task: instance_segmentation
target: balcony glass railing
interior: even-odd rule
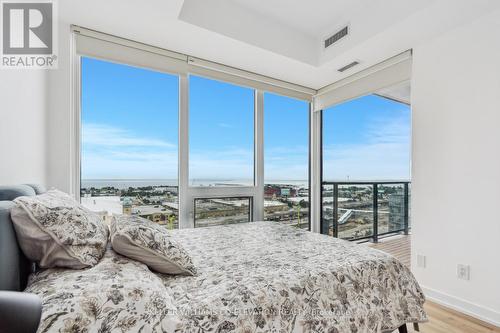
[[[322,233],[348,240],[356,240],[371,239],[376,243],[380,236],[396,233],[408,233],[410,226],[409,202],[410,188],[409,181],[351,182],[323,182],[322,195]]]

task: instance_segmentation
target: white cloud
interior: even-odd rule
[[[253,151],[242,149],[235,147],[225,149],[204,151],[193,151],[190,155],[190,178],[195,180],[198,179],[223,179],[227,180],[236,179],[253,179],[253,162],[254,158]]]
[[[86,145],[109,146],[133,146],[137,147],[141,146],[150,147],[164,147],[175,148],[176,145],[166,141],[152,138],[140,137],[126,130],[120,128],[107,125],[89,123],[91,124],[84,124],[83,129],[83,144]]]
[[[177,152],[167,151],[163,153],[135,151],[137,152],[127,152],[112,150],[95,151],[91,150],[84,153],[84,158],[82,162],[82,178],[87,179],[98,179],[102,178],[109,179],[140,179],[144,178],[155,179],[176,179],[178,167],[177,164]]]
[[[84,154],[82,164],[82,178],[124,178],[177,179],[178,155],[177,145],[161,140],[139,136],[120,128],[97,124],[86,124],[84,128]],[[324,151],[324,168],[325,180],[348,179],[353,180],[408,179],[410,175],[409,165],[410,161],[410,128],[406,118],[375,121],[365,134],[361,144],[326,145]],[[230,147],[222,150],[192,151],[190,155],[190,179],[253,179],[254,154],[252,150]],[[296,146],[294,147],[273,147],[265,150],[265,180],[276,180],[307,179],[308,161],[308,146]]]
[[[191,179],[224,179],[228,180],[235,179],[252,179],[254,172],[254,155],[253,151],[240,149],[234,147],[228,150],[216,151],[193,152],[190,157],[190,171]],[[303,180],[307,179],[308,171],[308,146],[298,146],[296,147],[273,147],[265,151],[265,180]]]
[[[266,180],[306,180],[308,176],[308,147],[306,146],[285,147],[279,146],[265,149],[265,174],[264,176]]]
[[[328,145],[324,147],[323,167],[325,180],[353,180],[410,179],[410,127],[406,119],[402,118],[400,119],[382,120],[372,123],[365,135],[364,139],[365,143],[353,144],[336,144]]]
[[[95,179],[104,178],[113,179],[126,178],[130,179],[143,178],[149,178],[176,179],[178,167],[177,146],[167,141],[151,138],[138,136],[132,132],[116,127],[99,124],[85,124],[83,128],[82,179]]]

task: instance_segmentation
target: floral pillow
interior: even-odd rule
[[[98,215],[88,210],[67,194],[57,190],[50,190],[42,195],[17,197],[13,202],[17,205],[11,209],[11,216],[20,246],[26,256],[43,268],[56,267],[65,267],[79,269],[96,265],[105,253],[109,232],[108,228]]]
[[[111,224],[111,243],[114,250],[123,255],[141,262],[157,272],[175,275],[194,275],[196,271],[190,256],[179,243],[174,240],[171,232],[160,226],[146,219],[137,216],[125,215],[116,215]]]

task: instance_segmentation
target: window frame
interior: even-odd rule
[[[183,98],[187,100],[180,112],[183,114],[182,124],[180,122],[179,133],[185,134],[182,136],[183,142],[179,137],[180,152],[182,148],[182,154],[179,161],[179,169],[182,179],[183,189],[179,188],[179,203],[183,202],[183,204],[179,204],[179,222],[180,228],[195,228],[195,223],[194,200],[202,198],[239,197],[252,197],[251,218],[252,221],[258,221],[263,220],[264,197],[263,172],[263,99],[263,92],[259,90],[254,90],[254,186],[248,186],[214,187],[206,186],[190,186],[189,181],[189,109],[188,105],[189,101],[189,73],[185,79],[186,87]]]
[[[178,149],[178,195],[179,207],[178,216],[179,228],[195,228],[194,200],[198,198],[251,197],[251,221],[263,221],[264,215],[264,92],[269,92],[309,102],[309,116],[313,117],[312,99],[314,90],[251,73],[245,76],[245,72],[237,69],[217,64],[216,69],[205,68],[211,63],[204,61],[205,67],[197,67],[190,64],[190,58],[169,51],[76,27],[72,27],[71,50],[71,75],[70,79],[72,87],[70,141],[71,139],[70,192],[78,201],[80,198],[81,172],[81,58],[87,57],[156,71],[178,76],[179,80]],[[189,75],[200,76],[215,80],[250,88],[254,90],[254,186],[206,187],[189,185]],[[309,191],[311,191],[311,179],[312,150],[310,145],[309,150]],[[81,31],[85,32],[85,48],[78,48],[78,39],[82,39]],[[311,133],[312,126],[310,120],[308,137],[312,138]],[[310,207],[313,200],[310,194]],[[92,38],[96,40],[94,46]],[[311,222],[311,208],[309,212]],[[130,62],[125,60],[130,57]]]
[[[77,82],[74,88],[75,104],[75,111],[73,112],[75,125],[74,133],[78,133],[72,135],[75,141],[73,144],[74,148],[74,154],[75,166],[70,167],[74,172],[71,180],[74,191],[69,193],[79,202],[81,202],[81,179],[82,140],[82,63],[82,59],[85,58],[95,59],[115,64],[133,67],[174,76],[178,78],[178,89],[179,93],[178,106],[179,104],[177,117],[179,122],[178,133],[178,142],[177,149],[179,158],[181,153],[180,138],[181,134],[180,130],[181,100],[181,86],[182,74],[171,71],[160,69],[153,67],[140,66],[112,60],[92,55],[75,54],[75,61],[73,68],[75,74],[74,77]],[[178,215],[177,214],[179,228],[181,228],[180,213],[180,197],[181,193],[180,180],[180,157],[178,161],[177,189],[178,193],[177,197],[179,206]]]
[[[193,227],[193,220],[191,205],[187,202],[188,174],[188,159],[189,149],[184,142],[189,139],[187,130],[188,124],[188,74],[194,74],[256,89],[256,115],[262,111],[263,91],[270,92],[310,102],[309,136],[310,140],[309,152],[310,230],[317,233],[321,233],[322,167],[322,110],[331,106],[380,88],[411,79],[411,69],[412,53],[411,49],[322,88],[318,90],[258,74],[154,46],[80,27],[71,24],[70,47],[70,71],[69,75],[70,95],[70,122],[67,136],[69,143],[69,177],[60,181],[66,185],[70,194],[78,200],[80,196],[80,142],[81,136],[80,111],[80,55],[88,56],[109,61],[127,59],[131,61],[121,61],[125,64],[157,70],[166,70],[166,73],[179,75],[180,86],[179,99],[179,159],[178,163],[179,173],[179,210],[180,228]],[[256,175],[254,188],[257,200],[254,200],[254,220],[263,220],[263,196],[264,188],[263,179],[259,180],[259,175],[263,174],[263,166],[259,162],[254,171]],[[263,161],[263,136],[255,136],[256,161]],[[86,50],[80,49],[77,40],[86,38]]]

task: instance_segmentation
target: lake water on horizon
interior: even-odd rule
[[[169,179],[82,179],[81,184],[81,188],[91,188],[89,187],[100,188],[110,186],[120,189],[125,189],[131,187],[161,186],[177,186],[178,184],[177,180]],[[221,180],[200,179],[191,182],[190,186],[212,186],[216,184],[223,184],[229,186],[236,186],[246,183],[239,180]],[[307,180],[266,180],[265,184],[291,185],[305,187],[309,184]]]

